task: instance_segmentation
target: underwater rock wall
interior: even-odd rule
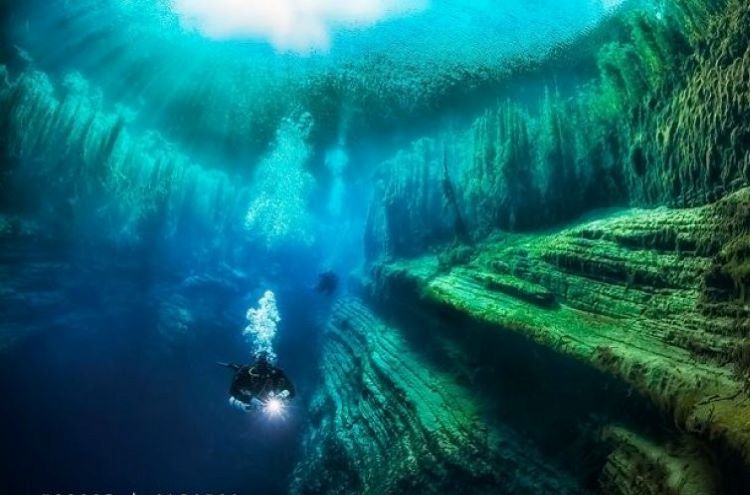
[[[649,182],[662,188],[651,194],[651,198],[675,198],[686,204],[694,204],[719,197],[726,191],[731,191],[747,184],[750,173],[750,123],[747,118],[750,108],[750,4],[740,0],[731,1],[725,14],[714,17],[708,25],[708,32],[689,61],[691,72],[687,81],[656,116],[656,134],[650,137],[655,141],[656,159],[663,161],[662,177],[651,176]]]
[[[311,424],[304,440],[302,460],[296,468],[291,492],[301,494],[320,494],[471,493],[578,493],[582,490],[560,471],[546,464],[532,446],[511,430],[483,420],[482,403],[467,387],[460,385],[453,376],[432,364],[405,340],[400,330],[384,323],[361,301],[349,298],[338,302],[325,331],[321,363],[323,383],[316,393],[310,410]]]
[[[710,459],[700,445],[696,443],[669,444],[657,443],[618,426],[604,428],[602,438],[613,446],[613,450],[609,456],[600,478],[601,492],[610,495],[656,495],[667,494],[702,495],[722,493],[721,484]]]
[[[598,40],[607,29],[610,41],[602,45],[589,63],[599,68],[596,80],[579,80],[572,91],[562,92],[557,88],[553,58],[547,75],[543,65],[537,69],[539,78],[548,80],[548,89],[529,101],[509,97],[477,118],[468,129],[447,130],[420,140],[382,165],[375,176],[377,193],[372,203],[366,238],[369,257],[412,255],[440,242],[463,239],[469,231],[473,239],[480,239],[496,229],[527,230],[569,220],[592,208],[620,205],[674,205],[685,206],[705,204],[749,183],[750,134],[745,117],[750,111],[750,38],[745,27],[750,24],[750,6],[739,0],[719,1],[683,0],[657,6],[649,1],[610,20],[589,37]],[[583,38],[565,58],[591,41]]]
[[[158,239],[166,238],[179,245],[184,254],[195,254],[231,248],[231,243],[218,243],[219,234],[230,234],[242,228],[248,191],[225,173],[207,169],[195,163],[155,132],[139,130],[134,121],[138,115],[124,107],[107,108],[100,93],[78,74],[69,74],[57,85],[45,73],[29,69],[13,80],[4,69],[0,73],[0,132],[5,160],[0,180],[5,196],[0,200],[11,214],[31,216],[49,232],[61,239],[112,241],[121,245],[148,245]],[[35,190],[35,196],[28,195],[27,190]],[[87,239],[92,235],[101,237],[97,239]],[[96,224],[98,229],[86,228]]]
[[[707,449],[723,471],[709,476],[721,480],[729,493],[741,493],[750,484],[750,403],[747,358],[748,313],[745,270],[741,267],[750,209],[750,190],[744,189],[708,206],[684,209],[629,210],[552,233],[536,234],[498,234],[461,257],[431,256],[376,265],[368,293],[387,304],[397,301],[406,306],[428,306],[430,311],[448,312],[488,325],[489,331],[519,333],[540,345],[617,378],[663,411],[678,432]]]

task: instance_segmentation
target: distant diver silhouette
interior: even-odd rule
[[[338,287],[339,279],[337,275],[332,271],[329,270],[319,275],[318,283],[315,289],[318,292],[325,295],[330,296],[335,293]]]
[[[216,363],[235,371],[230,386],[230,404],[246,411],[255,411],[262,410],[270,416],[276,416],[281,414],[289,401],[295,397],[295,388],[284,372],[270,363],[268,353],[262,350],[256,355],[255,362],[251,365],[243,365],[232,363]]]

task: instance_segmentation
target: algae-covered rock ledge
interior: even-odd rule
[[[312,422],[304,447],[304,459],[295,472],[293,494],[338,493],[342,494],[429,493],[463,493],[576,494],[585,492],[573,479],[540,455],[529,441],[507,426],[488,420],[483,412],[480,397],[454,375],[435,365],[403,337],[403,329],[385,324],[360,300],[353,298],[339,301],[326,328],[322,360],[323,383],[315,397],[311,411]]]
[[[733,256],[744,238],[750,215],[750,190],[744,189],[708,206],[686,209],[629,210],[552,232],[537,234],[503,234],[476,246],[466,261],[445,262],[450,256],[429,256],[380,264],[374,268],[368,291],[379,302],[439,308],[485,324],[484,331],[517,333],[548,349],[612,376],[633,389],[662,411],[680,434],[698,441],[720,458],[736,457],[738,464],[750,465],[750,408],[746,355],[749,311],[745,297],[746,276]]]
[[[543,233],[499,234],[470,248],[452,246],[437,254],[375,265],[360,287],[365,299],[348,298],[338,302],[323,337],[322,384],[313,401],[311,423],[293,484],[295,493],[520,493],[699,494],[742,493],[750,481],[750,400],[743,353],[748,323],[741,279],[732,279],[737,264],[726,261],[750,219],[750,188],[708,206],[686,209],[625,210]]]

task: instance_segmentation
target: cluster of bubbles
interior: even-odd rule
[[[312,152],[307,140],[312,126],[312,116],[304,111],[299,117],[289,117],[284,119],[278,128],[272,150],[259,164],[254,176],[253,185],[253,199],[250,204],[245,217],[245,226],[252,236],[258,238],[269,250],[282,244],[310,245],[313,239],[307,204],[315,183],[313,176],[307,171],[306,166]]]
[[[276,332],[277,326],[281,319],[276,303],[276,299],[273,291],[267,290],[259,300],[257,307],[248,309],[246,317],[249,323],[243,332],[253,346],[254,356],[261,352],[266,352],[271,361],[275,360],[276,356],[273,350],[273,340]]]

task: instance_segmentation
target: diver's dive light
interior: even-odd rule
[[[269,416],[275,417],[281,415],[284,409],[284,404],[281,399],[275,398],[271,398],[264,404],[264,412]]]

